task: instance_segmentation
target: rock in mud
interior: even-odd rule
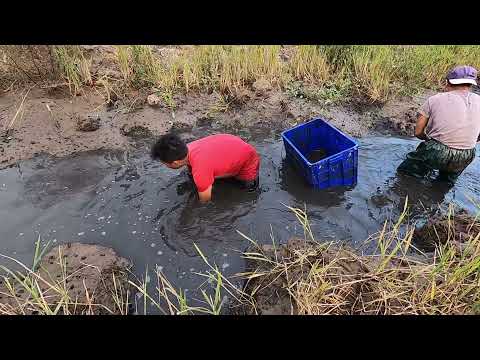
[[[124,294],[120,298],[126,299],[126,292],[130,291],[128,283],[128,275],[131,265],[129,261],[116,255],[113,249],[100,246],[78,243],[73,243],[58,246],[50,250],[41,260],[37,268],[36,274],[44,280],[38,282],[44,296],[48,296],[49,302],[55,304],[59,302],[60,298],[59,292],[52,289],[50,285],[64,289],[73,303],[68,306],[70,314],[119,314],[125,311],[125,304],[121,311],[116,302],[116,295]],[[0,307],[7,309],[13,313],[37,314],[39,309],[31,305],[24,307],[20,306],[29,299],[30,295],[20,284],[15,283],[16,297],[12,297],[11,293],[5,286],[0,284]],[[89,303],[94,305],[88,306]]]
[[[254,82],[252,86],[254,90],[255,90],[257,94],[264,94],[272,88],[270,82],[263,78],[260,78]]]
[[[227,101],[229,101],[230,105],[232,106],[241,107],[248,103],[248,102],[252,97],[253,93],[250,91],[246,89],[239,89],[229,95]]]
[[[8,130],[2,131],[0,134],[0,141],[5,143],[9,143],[13,138],[14,129],[9,129]]]
[[[206,126],[211,126],[214,119],[214,118],[208,115],[204,115],[206,116],[199,117],[196,122],[196,125],[201,127]]]
[[[124,124],[120,129],[120,131],[122,135],[134,138],[141,138],[152,137],[153,135],[151,131],[145,126],[137,124]]]
[[[107,102],[106,107],[107,105],[107,110],[111,110],[116,105],[118,100],[118,97],[115,92],[114,94],[113,91],[108,101]]]
[[[97,78],[107,77],[109,78],[118,80],[123,79],[123,75],[121,72],[114,69],[110,69],[101,67],[99,67],[97,73]]]
[[[156,107],[160,105],[161,101],[161,99],[155,94],[151,94],[147,96],[147,101],[148,105]]]
[[[412,136],[414,133],[417,115],[417,108],[411,107],[404,113],[404,117],[399,117],[387,118],[386,121],[388,127],[402,135],[408,136]]]
[[[87,115],[85,116],[80,116],[77,120],[76,125],[76,129],[79,131],[86,132],[90,132],[98,130],[100,128],[101,122],[100,116],[96,115]]]
[[[171,130],[173,132],[179,133],[186,132],[190,131],[193,127],[193,125],[191,124],[179,121],[175,121],[172,125]]]

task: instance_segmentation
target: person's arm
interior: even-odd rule
[[[212,190],[214,179],[213,171],[207,167],[196,167],[192,169],[192,176],[197,189],[199,200],[202,204],[210,201],[212,196]]]
[[[206,203],[210,201],[212,196],[212,185],[210,185],[206,190],[202,192],[198,192],[199,197],[199,201],[202,203]]]
[[[425,133],[425,129],[428,123],[428,118],[424,115],[420,113],[419,113],[416,124],[415,129],[415,137],[422,140],[428,140],[428,138]]]

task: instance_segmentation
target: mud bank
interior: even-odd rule
[[[56,307],[59,314],[125,314],[129,312],[127,292],[131,292],[128,283],[129,270],[131,266],[129,261],[116,255],[112,249],[96,245],[90,245],[79,243],[72,243],[52,248],[41,260],[38,265],[34,264],[36,271],[25,273],[17,278],[10,276],[8,282],[4,279],[0,280],[0,314],[22,314],[26,315],[47,314],[46,305],[50,305],[49,311],[54,311]]]
[[[284,129],[317,116],[323,117],[350,135],[358,137],[377,132],[412,135],[416,110],[426,96],[393,101],[381,107],[352,104],[330,106],[317,102],[292,97],[273,89],[261,87],[257,84],[252,90],[239,93],[233,98],[223,97],[216,93],[176,95],[173,100],[173,105],[162,100],[148,104],[147,100],[149,93],[135,92],[124,98],[112,100],[109,104],[105,104],[104,98],[98,91],[89,90],[81,96],[70,97],[68,87],[34,88],[30,91],[10,91],[0,96],[0,168],[8,167],[20,160],[28,159],[41,152],[59,157],[83,151],[104,149],[108,150],[125,149],[132,145],[137,137],[160,135],[172,130],[180,132],[190,130],[194,127],[207,125],[224,129],[248,127]]]
[[[478,288],[478,276],[474,272],[460,279],[458,269],[476,263],[479,255],[478,236],[480,229],[479,221],[460,210],[455,216],[443,214],[433,218],[426,224],[413,232],[413,242],[429,240],[438,245],[447,245],[448,260],[440,270],[436,265],[443,260],[438,253],[407,252],[407,242],[398,239],[406,251],[381,255],[365,255],[348,246],[334,243],[320,243],[294,237],[282,245],[253,245],[244,251],[243,256],[246,260],[246,270],[237,276],[243,283],[242,300],[229,302],[224,314],[251,315],[314,315],[335,314],[339,315],[388,314],[477,314]],[[132,263],[117,255],[113,249],[95,245],[72,243],[52,248],[37,264],[33,264],[34,271],[16,278],[11,274],[0,281],[0,314],[25,314],[30,315],[54,313],[61,314],[111,314],[132,315],[138,299],[128,281],[131,277]]]
[[[447,259],[440,252],[422,254],[402,252],[366,256],[351,248],[330,243],[321,244],[294,238],[279,246],[265,245],[250,247],[244,254],[247,259],[247,268],[244,292],[252,296],[254,306],[241,306],[233,310],[238,314],[283,315],[322,315],[326,314],[349,315],[376,314],[471,314],[478,313],[478,303],[477,277],[474,272],[463,277],[460,270],[465,266],[477,266],[478,258],[478,236],[480,232],[478,220],[461,212],[457,216],[440,215],[413,233],[414,242],[422,241],[431,246],[430,251],[435,250],[435,245],[444,246],[443,251],[449,254]],[[444,265],[440,268],[436,266],[440,262]]]
[[[415,230],[414,235],[415,241],[424,249],[428,251],[433,251],[436,245],[445,245],[448,241],[452,241],[457,248],[463,249],[468,241],[476,236],[480,233],[480,223],[465,210],[461,209],[455,214],[446,215],[446,214],[439,212],[430,217],[424,225]]]

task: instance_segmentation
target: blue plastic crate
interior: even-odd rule
[[[301,124],[282,133],[282,137],[286,153],[287,161],[293,164],[294,166],[311,186],[319,189],[323,189],[335,186],[354,186],[357,182],[358,154],[358,143],[319,117],[308,122]],[[312,150],[323,149],[326,153],[326,157],[316,162],[311,163],[308,159],[308,155]]]

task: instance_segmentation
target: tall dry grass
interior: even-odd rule
[[[267,80],[272,86],[284,89],[294,81],[301,81],[303,85],[341,89],[343,94],[356,94],[364,97],[373,103],[381,103],[401,93],[407,93],[430,87],[437,88],[441,85],[448,70],[455,65],[462,64],[480,66],[480,48],[476,46],[308,46],[291,46],[291,55],[286,61],[282,56],[284,49],[280,46],[195,46],[163,60],[155,56],[149,46],[126,46],[118,49],[118,61],[123,74],[137,74],[135,83],[152,85],[167,91],[209,91],[234,92],[249,86],[259,79]],[[129,57],[129,63],[124,60]],[[347,86],[349,91],[345,92]]]
[[[2,273],[0,277],[0,315],[89,315],[106,314],[127,315],[129,311],[129,305],[131,301],[130,290],[126,284],[127,273],[123,271],[112,271],[109,277],[105,278],[99,273],[106,291],[108,302],[103,295],[97,294],[86,286],[86,279],[83,278],[84,296],[74,296],[71,290],[71,282],[86,268],[93,267],[86,264],[72,272],[67,271],[67,260],[59,247],[56,259],[61,275],[56,276],[43,269],[40,265],[42,256],[46,253],[48,245],[40,249],[40,237],[36,243],[35,251],[32,266],[28,266],[13,258],[0,254],[3,259],[11,261],[19,270],[13,270],[6,266],[0,266]],[[99,301],[99,296],[105,299]]]
[[[480,67],[480,46],[440,45],[403,46],[397,45],[331,45],[314,46],[310,45],[292,46],[261,46],[257,45],[239,46],[206,45],[185,47],[166,56],[159,55],[152,46],[138,45],[116,46],[118,70],[121,74],[123,83],[138,88],[156,89],[161,93],[173,94],[177,92],[204,91],[219,91],[223,93],[234,93],[252,85],[255,81],[261,79],[270,83],[272,87],[280,89],[292,88],[292,83],[300,82],[302,87],[311,88],[310,94],[318,94],[319,99],[327,100],[339,94],[346,99],[352,96],[359,96],[373,103],[381,103],[395,96],[409,94],[428,88],[438,89],[443,83],[447,71],[455,65],[465,64]],[[48,74],[60,74],[71,87],[72,92],[78,91],[85,84],[91,85],[94,80],[91,73],[91,60],[79,46],[48,46],[40,47],[18,46],[0,46],[0,53],[4,78],[20,77],[33,82],[46,78]]]
[[[91,64],[91,59],[85,56],[82,50],[79,46],[53,46],[53,53],[58,69],[67,82],[71,92],[75,94],[79,93],[83,85],[92,85],[92,78],[90,70]]]
[[[384,314],[388,315],[411,314],[439,315],[480,313],[480,235],[478,224],[471,227],[468,235],[460,245],[458,241],[460,236],[455,230],[453,206],[449,208],[447,215],[449,229],[431,254],[422,254],[413,244],[414,227],[402,227],[407,211],[406,206],[398,221],[390,226],[386,223],[382,230],[370,239],[377,243],[377,253],[373,255],[361,255],[355,251],[330,244],[316,244],[307,226],[305,239],[286,248],[274,247],[265,248],[252,241],[253,248],[243,256],[254,265],[254,269],[240,275],[247,279],[246,292],[255,299],[266,294],[272,298],[283,292],[285,298],[290,299],[293,313],[309,315],[336,314]],[[305,212],[296,209],[295,213],[305,227],[308,222]]]

